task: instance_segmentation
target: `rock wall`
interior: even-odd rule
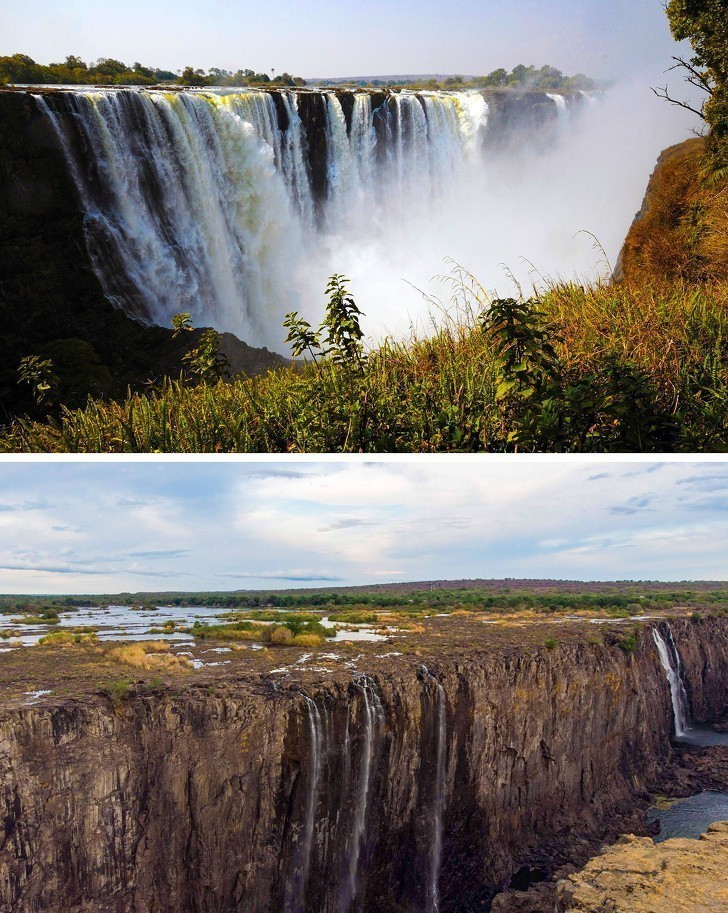
[[[411,656],[395,659],[386,675],[294,685],[285,690],[265,677],[137,697],[115,707],[97,695],[4,712],[0,718],[0,766],[5,834],[0,854],[0,912],[33,913],[40,910],[129,913],[347,913],[423,913],[485,910],[491,897],[520,869],[546,869],[573,833],[602,833],[606,821],[633,808],[670,757],[671,706],[668,685],[647,629],[634,656],[607,644],[565,644],[550,652],[540,646],[446,658],[426,673]],[[700,625],[677,621],[673,627],[700,714],[725,709],[728,624],[707,620]],[[445,718],[442,764],[438,766],[438,682],[443,689]],[[437,858],[438,826],[443,850]]]

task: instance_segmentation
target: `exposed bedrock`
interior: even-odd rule
[[[222,681],[214,690],[191,686],[177,692],[135,697],[115,708],[98,695],[3,712],[0,722],[0,759],[6,832],[0,855],[0,910],[21,913],[44,910],[128,913],[274,913],[369,913],[444,913],[487,909],[490,898],[525,866],[553,872],[560,849],[574,833],[601,835],[607,822],[635,808],[669,762],[672,713],[669,688],[648,629],[632,656],[615,645],[566,643],[552,651],[534,647],[448,657],[426,670],[411,656],[397,658],[375,678],[356,673],[282,688],[265,677]],[[672,623],[698,717],[721,716],[727,703],[728,625],[717,621]]]

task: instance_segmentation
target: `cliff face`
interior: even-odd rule
[[[444,660],[427,672],[409,658],[393,660],[390,672],[371,677],[311,682],[283,689],[265,678],[222,682],[214,688],[136,697],[115,707],[98,697],[5,711],[0,722],[0,774],[3,790],[5,835],[0,856],[0,910],[27,913],[41,910],[176,913],[211,911],[344,913],[350,910],[402,913],[479,910],[518,868],[545,869],[569,835],[601,833],[608,818],[629,810],[670,756],[671,696],[648,631],[633,657],[608,645],[566,644],[551,652],[539,647]],[[728,627],[717,622],[673,624],[697,706],[707,717],[725,699]]]

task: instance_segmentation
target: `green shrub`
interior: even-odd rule
[[[544,645],[548,651],[553,651],[557,647],[558,643],[556,637],[549,637],[544,641]]]
[[[107,683],[102,689],[102,693],[109,697],[112,703],[117,706],[128,700],[131,696],[131,690],[129,681],[125,680],[114,680]]]

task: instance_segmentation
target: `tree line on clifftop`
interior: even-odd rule
[[[138,62],[130,66],[116,59],[101,57],[94,63],[87,63],[77,56],[69,54],[63,62],[41,65],[23,53],[0,57],[0,85],[48,84],[53,85],[149,85],[170,84],[199,87],[270,86],[302,87],[307,85],[306,79],[285,72],[276,75],[273,69],[270,74],[247,68],[234,71],[217,68],[206,70],[189,66],[178,72],[145,66]],[[519,64],[510,71],[500,67],[484,76],[466,77],[459,75],[436,78],[403,77],[397,80],[367,79],[346,81],[324,80],[319,85],[345,84],[355,87],[400,87],[431,89],[515,89],[541,91],[587,91],[599,88],[600,83],[582,74],[567,77],[557,68],[546,64],[540,68]]]

